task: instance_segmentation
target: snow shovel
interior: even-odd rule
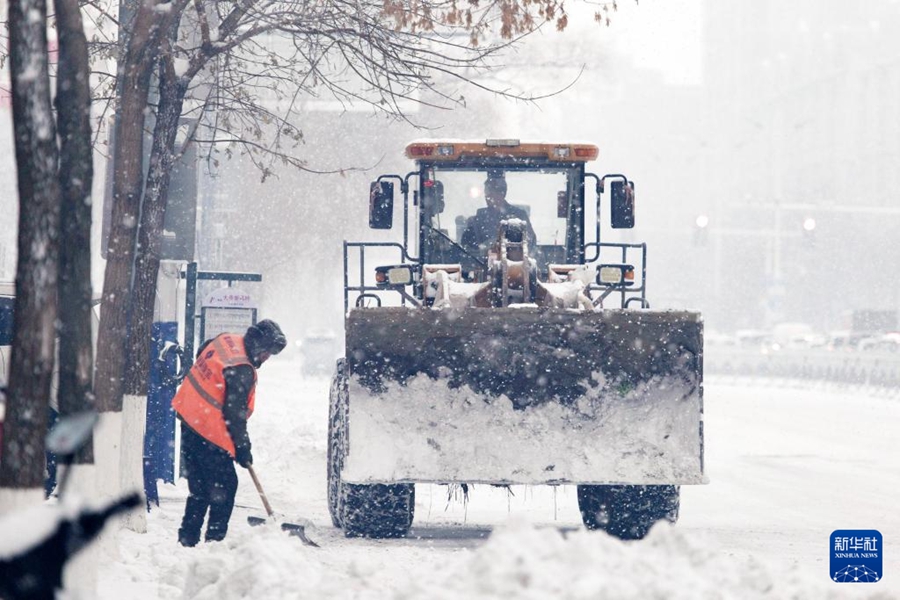
[[[305,526],[292,523],[280,523],[281,530],[288,532],[290,536],[298,537],[305,544],[314,547],[321,547],[316,543],[307,537],[305,530]],[[269,519],[275,520],[275,515],[258,478],[251,464],[247,468],[258,492],[267,513]],[[252,526],[263,525],[267,520],[260,517],[250,516],[247,522]]]

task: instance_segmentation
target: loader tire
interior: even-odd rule
[[[583,521],[587,529],[592,530],[598,529],[623,540],[635,540],[644,538],[655,523],[664,520],[673,523],[677,521],[680,499],[679,486],[666,485],[624,486],[578,485],[577,490],[578,502]]]
[[[365,485],[344,483],[341,478],[346,451],[347,427],[349,402],[345,364],[343,359],[338,361],[336,372],[330,389],[327,458],[328,506],[333,525],[344,530],[347,537],[392,538],[405,536],[413,521],[415,501],[414,484],[381,484]]]
[[[347,403],[347,382],[344,366],[344,360],[340,359],[337,364],[336,372],[332,381],[329,397],[329,411],[327,453],[327,492],[329,513],[334,527],[340,528],[342,526],[340,518],[339,502],[341,481],[340,474],[343,467],[344,449],[345,414]]]
[[[341,521],[346,537],[391,538],[403,537],[408,533],[414,517],[415,495],[415,484],[350,484],[344,483],[341,487]]]

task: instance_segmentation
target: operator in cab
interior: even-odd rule
[[[501,221],[513,219],[523,220],[527,225],[527,241],[530,248],[534,248],[536,244],[536,236],[528,215],[524,209],[512,205],[506,201],[507,184],[503,171],[489,171],[484,186],[484,196],[487,206],[477,210],[476,214],[468,220],[461,239],[462,246],[468,251],[478,256],[483,257],[487,256],[488,250],[497,240]]]

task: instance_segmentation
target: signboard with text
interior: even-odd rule
[[[230,287],[223,287],[215,290],[206,297],[202,303],[202,307],[229,308],[256,308],[256,304],[251,295],[247,292],[238,288]]]
[[[230,287],[217,289],[207,296],[202,303],[200,333],[201,343],[222,333],[238,333],[243,334],[249,326],[255,324],[257,317],[257,311],[255,302],[250,294],[241,289]]]

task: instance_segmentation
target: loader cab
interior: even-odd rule
[[[634,183],[621,173],[599,176],[587,171],[588,163],[598,158],[599,150],[594,144],[530,142],[491,139],[482,141],[448,140],[411,142],[406,148],[406,157],[415,161],[415,169],[404,174],[383,174],[371,183],[369,197],[369,226],[373,229],[400,229],[403,241],[344,242],[344,306],[382,306],[382,298],[400,299],[400,304],[427,305],[425,293],[427,274],[443,271],[457,283],[500,283],[495,268],[505,269],[521,259],[507,253],[511,244],[530,258],[524,269],[530,287],[533,281],[556,282],[577,278],[596,294],[595,306],[610,306],[604,299],[612,294],[622,309],[635,302],[646,309],[646,244],[601,240],[601,232],[635,227]],[[500,239],[500,231],[521,231],[522,240]]]
[[[424,264],[461,264],[467,281],[483,281],[486,269],[486,258],[496,240],[500,221],[510,219],[525,220],[529,253],[537,262],[539,270],[546,274],[549,264],[582,263],[584,256],[583,246],[584,164],[512,164],[506,163],[450,164],[422,162],[419,170],[418,211],[419,254]]]

